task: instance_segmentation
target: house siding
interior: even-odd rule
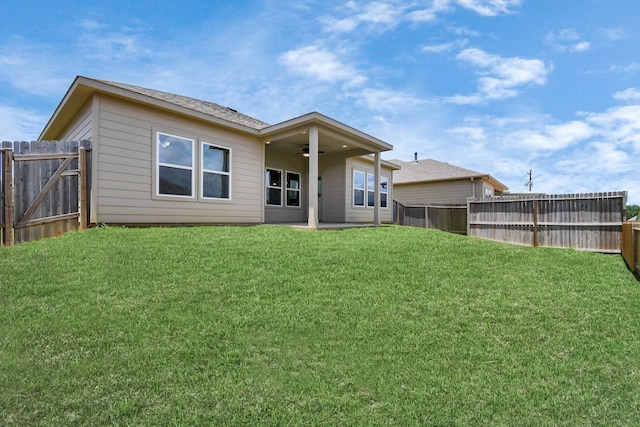
[[[340,223],[345,222],[345,195],[346,183],[345,179],[346,159],[340,156],[327,156],[322,158],[319,167],[319,175],[321,178],[322,184],[319,221],[331,223]]]
[[[374,172],[374,163],[365,159],[356,157],[347,159],[345,176],[346,188],[344,203],[346,209],[345,222],[373,222],[374,218],[374,207],[357,207],[353,206],[353,171],[357,170],[373,174]],[[387,207],[379,209],[379,218],[381,222],[393,222],[392,202],[394,195],[394,188],[392,177],[392,171],[388,168],[381,166],[380,175],[388,178],[388,186]],[[365,204],[366,202],[366,194],[365,196]]]
[[[92,139],[93,133],[93,127],[92,102],[88,101],[82,108],[61,134],[59,138],[61,140],[79,141]]]
[[[476,196],[482,195],[482,180],[478,179],[472,182],[470,178],[462,180],[457,180],[433,182],[402,184],[394,183],[394,196],[396,200],[405,203],[431,203],[454,204],[463,204],[467,202],[467,198],[473,196],[475,187]]]
[[[226,131],[200,122],[103,95],[99,97],[97,136],[94,142],[94,162],[97,166],[94,183],[96,211],[95,222],[144,224],[153,223],[199,224],[204,223],[259,223],[263,221],[263,146],[258,140],[232,132]],[[232,149],[231,180],[231,200],[217,201],[192,199],[186,200],[176,200],[154,195],[154,154],[155,134],[158,131],[196,139],[196,147],[200,140]],[[200,187],[199,160],[196,156],[196,193]]]
[[[266,167],[262,174],[266,174],[266,168],[276,169],[282,171],[282,197],[282,206],[265,206],[265,223],[291,223],[307,221],[308,213],[308,163],[305,158],[298,156],[277,154],[271,155],[267,152],[266,159]],[[287,207],[285,202],[286,192],[286,172],[294,172],[300,174],[301,180],[301,195],[300,207]],[[266,194],[266,182],[262,192]]]

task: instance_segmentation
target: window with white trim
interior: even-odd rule
[[[365,207],[365,186],[366,176],[365,172],[354,170],[353,175],[353,205]]]
[[[214,145],[203,141],[201,145],[202,152],[201,156],[202,178],[202,184],[201,195],[204,198],[217,199],[223,199],[227,200],[231,198],[231,149],[224,147]]]
[[[266,205],[275,206],[282,206],[282,171],[274,169],[266,169]]]
[[[286,206],[291,207],[300,207],[301,184],[300,175],[299,173],[291,172],[286,172]]]
[[[375,204],[375,175],[370,173],[367,173],[367,206],[372,208]]]
[[[156,187],[157,195],[165,196],[194,197],[194,183],[195,179],[194,162],[195,155],[194,151],[195,140],[158,132],[156,144],[157,162]]]
[[[388,178],[386,177],[382,177],[381,175],[380,180],[380,207],[385,208],[388,206]]]

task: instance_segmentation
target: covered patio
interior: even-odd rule
[[[348,159],[368,156],[373,165],[373,178],[376,183],[381,182],[381,152],[391,150],[392,145],[371,136],[319,113],[314,112],[260,130],[265,146],[265,163],[267,167],[294,168],[302,169],[305,196],[300,204],[305,221],[304,226],[309,229],[336,228],[340,224],[347,225],[346,215],[333,215],[338,209],[346,210],[352,206],[345,206],[351,198],[346,196],[352,185],[348,180],[345,173],[334,173],[337,168],[346,168]],[[375,185],[373,192],[373,215],[370,225],[380,226],[380,185]],[[301,221],[289,221],[283,216],[275,220],[270,215],[265,222],[279,222],[290,223],[294,226],[302,226]],[[363,226],[354,222],[351,226]]]

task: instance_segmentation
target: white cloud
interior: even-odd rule
[[[554,142],[553,147],[551,148],[560,149],[568,146],[587,139],[593,135],[594,131],[587,123],[580,121],[571,121],[571,122],[555,125],[546,126],[545,130],[550,140]]]
[[[347,2],[341,9],[343,17],[325,17],[320,20],[325,26],[324,30],[328,32],[342,33],[354,31],[359,27],[363,25],[374,31],[385,31],[394,28],[404,21],[419,23],[431,22],[437,19],[440,14],[453,10],[457,7],[470,10],[482,16],[494,16],[512,13],[514,8],[520,5],[521,0],[431,0],[429,7],[417,7],[411,2],[404,3],[395,1],[377,1],[361,4],[354,1]]]
[[[635,62],[628,65],[612,65],[609,69],[610,72],[633,73],[635,73],[640,72],[640,63]]]
[[[471,30],[467,28],[463,27],[456,27],[452,26],[448,28],[448,30],[457,35],[461,35],[468,36],[477,37],[481,35],[481,33],[477,31]]]
[[[446,102],[459,105],[473,105],[481,103],[486,99],[478,93],[470,95],[460,95],[458,94],[444,98]]]
[[[64,74],[65,63],[65,52],[55,52],[49,45],[32,43],[22,38],[15,38],[10,40],[4,45],[0,45],[0,81],[6,81],[13,87],[23,92],[40,96],[58,96],[68,86],[69,82]]]
[[[574,29],[569,28],[565,29],[562,29],[555,32],[548,32],[544,40],[549,43],[554,43],[560,41],[576,41],[580,39],[579,35]]]
[[[95,21],[85,20],[80,23],[80,27],[86,31],[77,41],[78,47],[85,57],[92,60],[98,59],[107,61],[122,60],[130,61],[135,59],[148,57],[154,55],[155,52],[150,48],[146,36],[146,28],[142,26],[136,27],[123,26],[114,30]]]
[[[605,142],[593,142],[590,147],[594,150],[593,158],[599,160],[590,166],[594,168],[611,173],[629,172],[635,169],[634,163],[629,162],[629,154],[618,147],[615,143]]]
[[[362,84],[366,79],[353,67],[340,61],[336,54],[318,46],[308,46],[301,48],[288,51],[280,56],[281,63],[290,69],[295,72],[321,81],[332,82],[344,82],[350,85]]]
[[[498,15],[512,13],[512,7],[516,7],[520,5],[521,1],[519,0],[457,0],[458,5],[471,10],[483,16],[496,16]]]
[[[438,14],[447,11],[451,8],[450,4],[452,0],[434,0],[429,8],[414,10],[408,13],[407,16],[408,19],[413,22],[429,22],[437,19]]]
[[[570,52],[584,52],[590,49],[591,45],[589,42],[581,40],[581,36],[572,28],[561,29],[562,30],[548,32],[544,38],[544,42],[561,52],[569,51]]]
[[[616,41],[621,40],[627,37],[625,30],[620,28],[601,28],[600,27],[599,32],[605,39],[612,41]]]
[[[584,52],[590,49],[590,43],[588,42],[579,42],[569,47],[570,52]]]
[[[557,124],[534,123],[524,126],[519,126],[501,135],[500,139],[505,142],[505,146],[514,148],[515,147],[523,148],[536,155],[543,152],[549,153],[564,150],[581,142],[586,141],[598,132],[585,121],[574,120],[569,122]]]
[[[586,122],[598,130],[601,140],[605,142],[613,143],[619,146],[630,146],[635,154],[640,154],[640,104],[609,108],[607,111],[600,113],[583,113]]]
[[[421,52],[426,53],[441,53],[446,52],[464,47],[468,43],[468,39],[463,39],[450,42],[431,45],[425,45],[421,46]]]
[[[359,102],[364,102],[367,107],[368,108],[375,111],[381,111],[394,112],[412,109],[425,103],[425,101],[414,97],[406,93],[396,91],[381,89],[363,89],[365,90],[355,92],[349,95],[354,98]]]
[[[91,19],[81,19],[79,23],[79,26],[85,30],[95,30],[100,29],[104,27],[104,24],[98,22],[98,21]]]
[[[478,80],[478,92],[471,95],[457,95],[447,98],[448,102],[459,104],[473,104],[488,100],[496,100],[509,98],[518,95],[520,87],[530,85],[544,85],[551,68],[539,59],[528,59],[516,57],[508,58],[490,54],[475,48],[470,48],[462,51],[456,56],[458,60],[469,64],[478,68],[477,74],[482,75]]]
[[[0,141],[26,141],[36,140],[43,128],[47,118],[39,113],[26,109],[0,104]]]
[[[403,8],[390,3],[380,2],[374,2],[359,6],[355,1],[350,1],[344,6],[348,16],[340,19],[328,17],[321,20],[325,25],[324,31],[341,33],[354,31],[359,25],[367,25],[376,31],[380,31],[395,27],[402,19]]]
[[[615,99],[627,101],[640,101],[640,91],[636,88],[629,88],[623,91],[616,92],[613,96]]]

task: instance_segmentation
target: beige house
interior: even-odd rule
[[[507,190],[506,186],[489,174],[476,172],[446,163],[430,159],[407,162],[396,160],[391,160],[392,163],[399,165],[402,169],[393,171],[394,199],[404,203],[466,204],[467,198],[500,195]]]
[[[317,228],[320,223],[379,223],[392,221],[393,171],[398,167],[382,160],[379,153],[392,149],[391,145],[319,113],[315,112],[271,125],[220,105],[187,97],[125,84],[77,76],[40,136],[40,140],[90,140],[92,145],[90,180],[90,222],[120,224],[220,224],[305,223],[311,228]]]

